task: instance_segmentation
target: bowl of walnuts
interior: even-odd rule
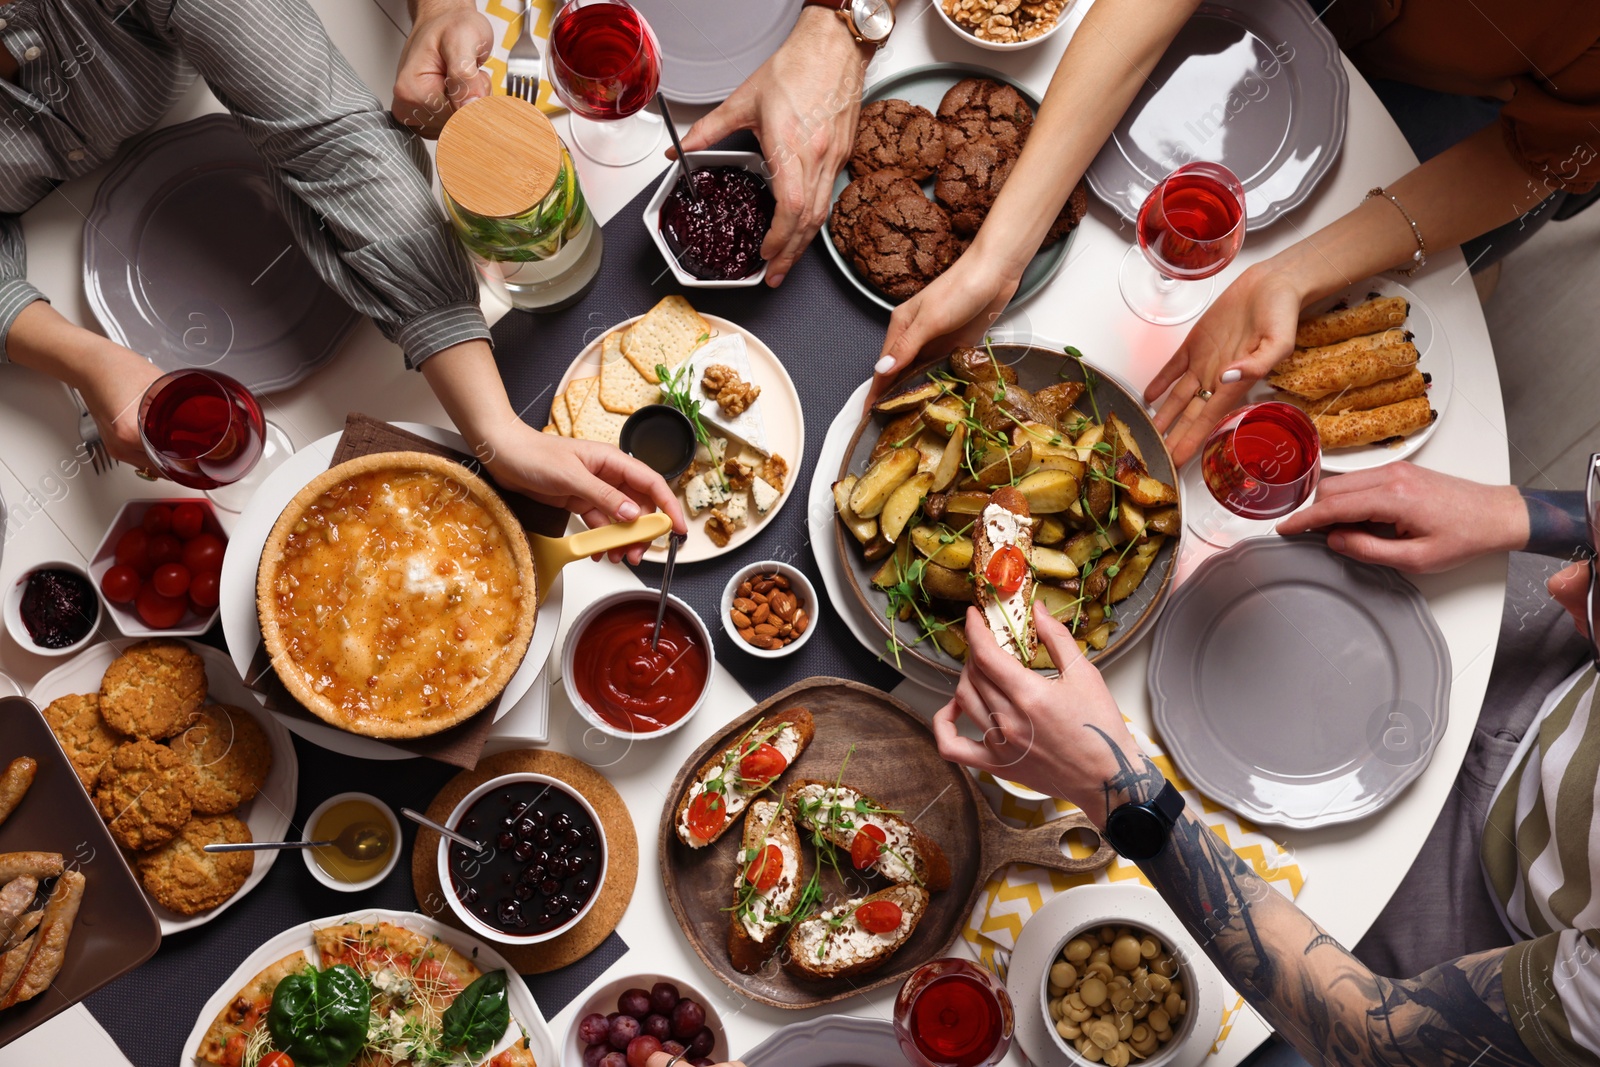
[[[1036,46],[1052,36],[1060,29],[1072,5],[1072,0],[935,0],[933,6],[946,26],[959,36],[983,48],[998,51],[1014,51]]]

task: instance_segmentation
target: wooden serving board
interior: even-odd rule
[[[674,778],[659,828],[659,859],[666,894],[681,929],[705,966],[727,985],[755,1001],[780,1008],[801,1009],[835,1002],[901,980],[916,967],[945,953],[961,931],[990,874],[1008,864],[1022,861],[1072,873],[1096,870],[1108,864],[1113,854],[1081,812],[1029,831],[1010,829],[993,813],[970,774],[940,757],[931,729],[914,711],[884,692],[846,679],[816,676],[785,689],[726,726],[692,754]],[[953,875],[950,888],[933,894],[928,910],[910,940],[878,970],[853,979],[819,983],[795,977],[781,967],[782,949],[756,974],[746,975],[734,970],[726,947],[742,828],[738,821],[712,846],[693,850],[677,839],[675,823],[679,803],[700,767],[715,753],[734,745],[756,719],[798,706],[808,709],[816,722],[815,740],[777,783],[778,788],[802,778],[835,780],[848,755],[843,781],[911,820],[946,852]],[[829,871],[824,875],[825,903],[838,903],[888,884],[848,874],[845,885]],[[1084,828],[1099,841],[1094,855],[1079,860],[1063,851],[1066,834]],[[806,844],[807,864],[815,866],[815,855]]]

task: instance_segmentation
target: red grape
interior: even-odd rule
[[[202,533],[187,541],[182,547],[182,561],[195,574],[211,571],[220,571],[223,560],[225,545],[222,539],[211,533]]]
[[[220,597],[220,576],[215,572],[202,572],[192,576],[189,588],[189,597],[196,608],[198,614],[205,614],[218,605]]]
[[[703,1027],[691,1040],[688,1045],[688,1051],[691,1058],[708,1056],[715,1045],[715,1034],[707,1027]]]
[[[186,540],[193,538],[202,531],[205,521],[205,509],[197,503],[188,502],[176,505],[172,510],[171,522],[172,530],[179,538]]]
[[[675,1006],[671,1017],[673,1037],[688,1043],[706,1024],[706,1015],[702,1006],[692,999],[684,998]]]
[[[656,1013],[667,1015],[674,1009],[681,998],[679,989],[675,984],[668,982],[656,982],[652,988],[650,994],[652,1008]]]
[[[611,1051],[604,1056],[600,1062],[600,1067],[628,1067],[628,1062],[624,1053],[620,1051]]]
[[[147,509],[142,518],[140,525],[147,534],[154,535],[169,532],[172,525],[172,510],[168,505],[160,504],[153,504]]]
[[[179,624],[187,609],[187,601],[161,595],[152,585],[145,585],[139,592],[136,599],[136,611],[145,625],[153,629],[169,629]]]
[[[152,567],[158,567],[164,564],[178,562],[182,557],[182,544],[175,535],[169,533],[151,536],[149,540],[148,555]]]
[[[133,567],[123,564],[117,564],[107,570],[101,580],[101,592],[109,602],[120,604],[128,604],[134,601],[140,589],[141,581],[139,574]]]
[[[583,1054],[583,1067],[598,1067],[601,1062],[611,1051],[608,1044],[601,1043],[586,1045]]]
[[[651,998],[649,993],[642,989],[636,988],[630,988],[622,993],[618,999],[618,1008],[625,1014],[641,1021],[651,1012]]]
[[[667,1040],[662,1042],[662,1050],[672,1056],[676,1056],[686,1053],[686,1046],[675,1040]]]
[[[642,1028],[639,1020],[629,1015],[621,1015],[610,1023],[608,1040],[612,1048],[620,1052],[626,1049],[631,1041],[640,1035]]]
[[[645,1033],[663,1042],[671,1038],[671,1024],[669,1019],[665,1014],[653,1013],[644,1020],[643,1029]]]
[[[153,574],[151,585],[163,596],[173,598],[182,598],[188,593],[190,582],[190,570],[181,563],[168,563],[157,568]]]
[[[577,1032],[580,1040],[586,1044],[597,1044],[607,1040],[609,1033],[609,1023],[605,1016],[597,1012],[588,1014],[580,1021]]]
[[[647,1035],[641,1035],[629,1043],[626,1054],[629,1067],[648,1067],[648,1061],[650,1056],[661,1049],[661,1043],[657,1038]]]
[[[147,575],[150,569],[148,555],[150,537],[141,527],[133,527],[122,534],[117,543],[115,550],[115,557],[117,564],[131,567],[142,576]]]

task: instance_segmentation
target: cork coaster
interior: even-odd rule
[[[560,937],[536,945],[514,946],[496,942],[494,946],[521,974],[542,974],[576,963],[602,944],[619,923],[634,893],[639,864],[638,842],[631,815],[614,787],[592,767],[570,756],[552,751],[524,749],[503,752],[482,758],[473,770],[464,771],[447,782],[425,812],[433,820],[443,823],[463,797],[479,785],[498,775],[519,772],[540,773],[564,781],[585,797],[599,816],[607,844],[607,869],[598,900],[578,924]],[[422,912],[459,929],[466,929],[444,899],[437,866],[438,833],[420,827],[412,855],[413,887]]]

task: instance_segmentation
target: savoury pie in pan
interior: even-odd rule
[[[359,457],[330,469],[303,488],[279,517],[266,542],[258,572],[257,605],[265,648],[282,683],[303,706],[333,726],[373,738],[408,738],[430,735],[465,721],[488,705],[508,683],[530,645],[537,606],[536,576],[525,533],[507,506],[486,483],[452,460],[420,452],[392,452]]]

